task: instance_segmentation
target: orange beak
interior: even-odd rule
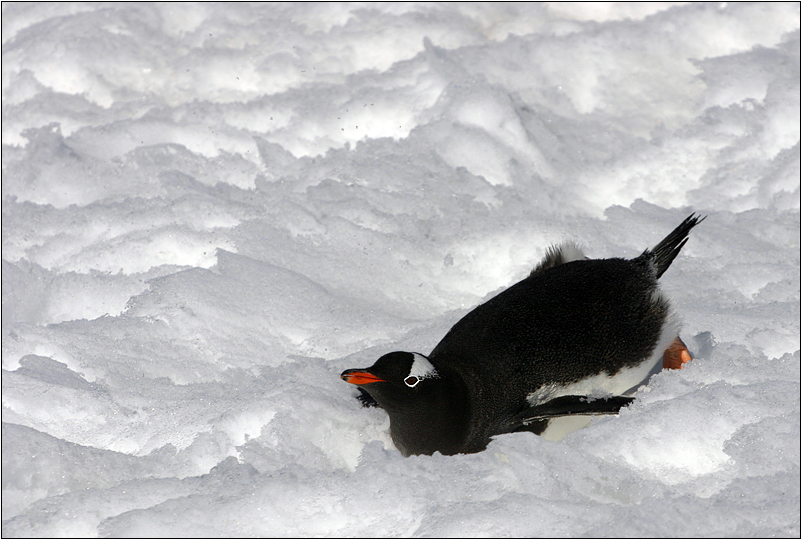
[[[360,385],[368,384],[378,382],[385,382],[385,381],[366,371],[358,369],[350,369],[345,371],[341,375],[341,379],[351,384]]]

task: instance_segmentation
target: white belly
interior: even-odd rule
[[[677,315],[671,310],[662,327],[660,337],[651,355],[637,366],[621,370],[612,376],[604,373],[566,385],[551,384],[541,388],[526,397],[531,405],[542,404],[558,397],[570,395],[602,398],[606,396],[631,396],[654,374],[662,370],[664,352],[679,334],[680,325]],[[585,427],[592,421],[590,416],[568,416],[559,418],[551,419],[547,428],[541,435],[550,440],[559,440],[568,433]]]

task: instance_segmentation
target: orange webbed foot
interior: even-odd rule
[[[668,348],[665,352],[663,358],[663,369],[682,369],[686,363],[687,363],[693,359],[687,347],[681,339],[677,337]]]

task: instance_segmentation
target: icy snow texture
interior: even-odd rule
[[[800,532],[800,145],[799,3],[728,4],[126,4],[4,3],[2,22],[2,404],[2,536],[798,536]],[[661,282],[685,322],[683,336],[697,357],[685,370],[660,373],[618,417],[605,418],[555,444],[527,433],[500,436],[481,454],[403,458],[390,444],[384,412],[360,407],[339,371],[367,365],[393,349],[428,352],[466,310],[523,277],[555,241],[575,240],[593,257],[634,256],[661,239],[692,211],[708,214]]]

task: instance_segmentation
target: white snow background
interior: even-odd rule
[[[2,3],[2,536],[798,536],[800,532],[800,12],[799,3],[613,4],[50,4]],[[342,369],[370,366],[380,354],[399,349],[428,353],[453,324],[474,306],[527,275],[551,243],[574,238],[593,257],[633,257],[659,241],[692,211],[707,215],[661,282],[685,322],[682,335],[697,358],[684,370],[659,373],[620,416],[606,417],[556,443],[525,433],[499,436],[479,455],[402,457],[391,444],[385,412],[360,407],[354,387],[338,379]]]

